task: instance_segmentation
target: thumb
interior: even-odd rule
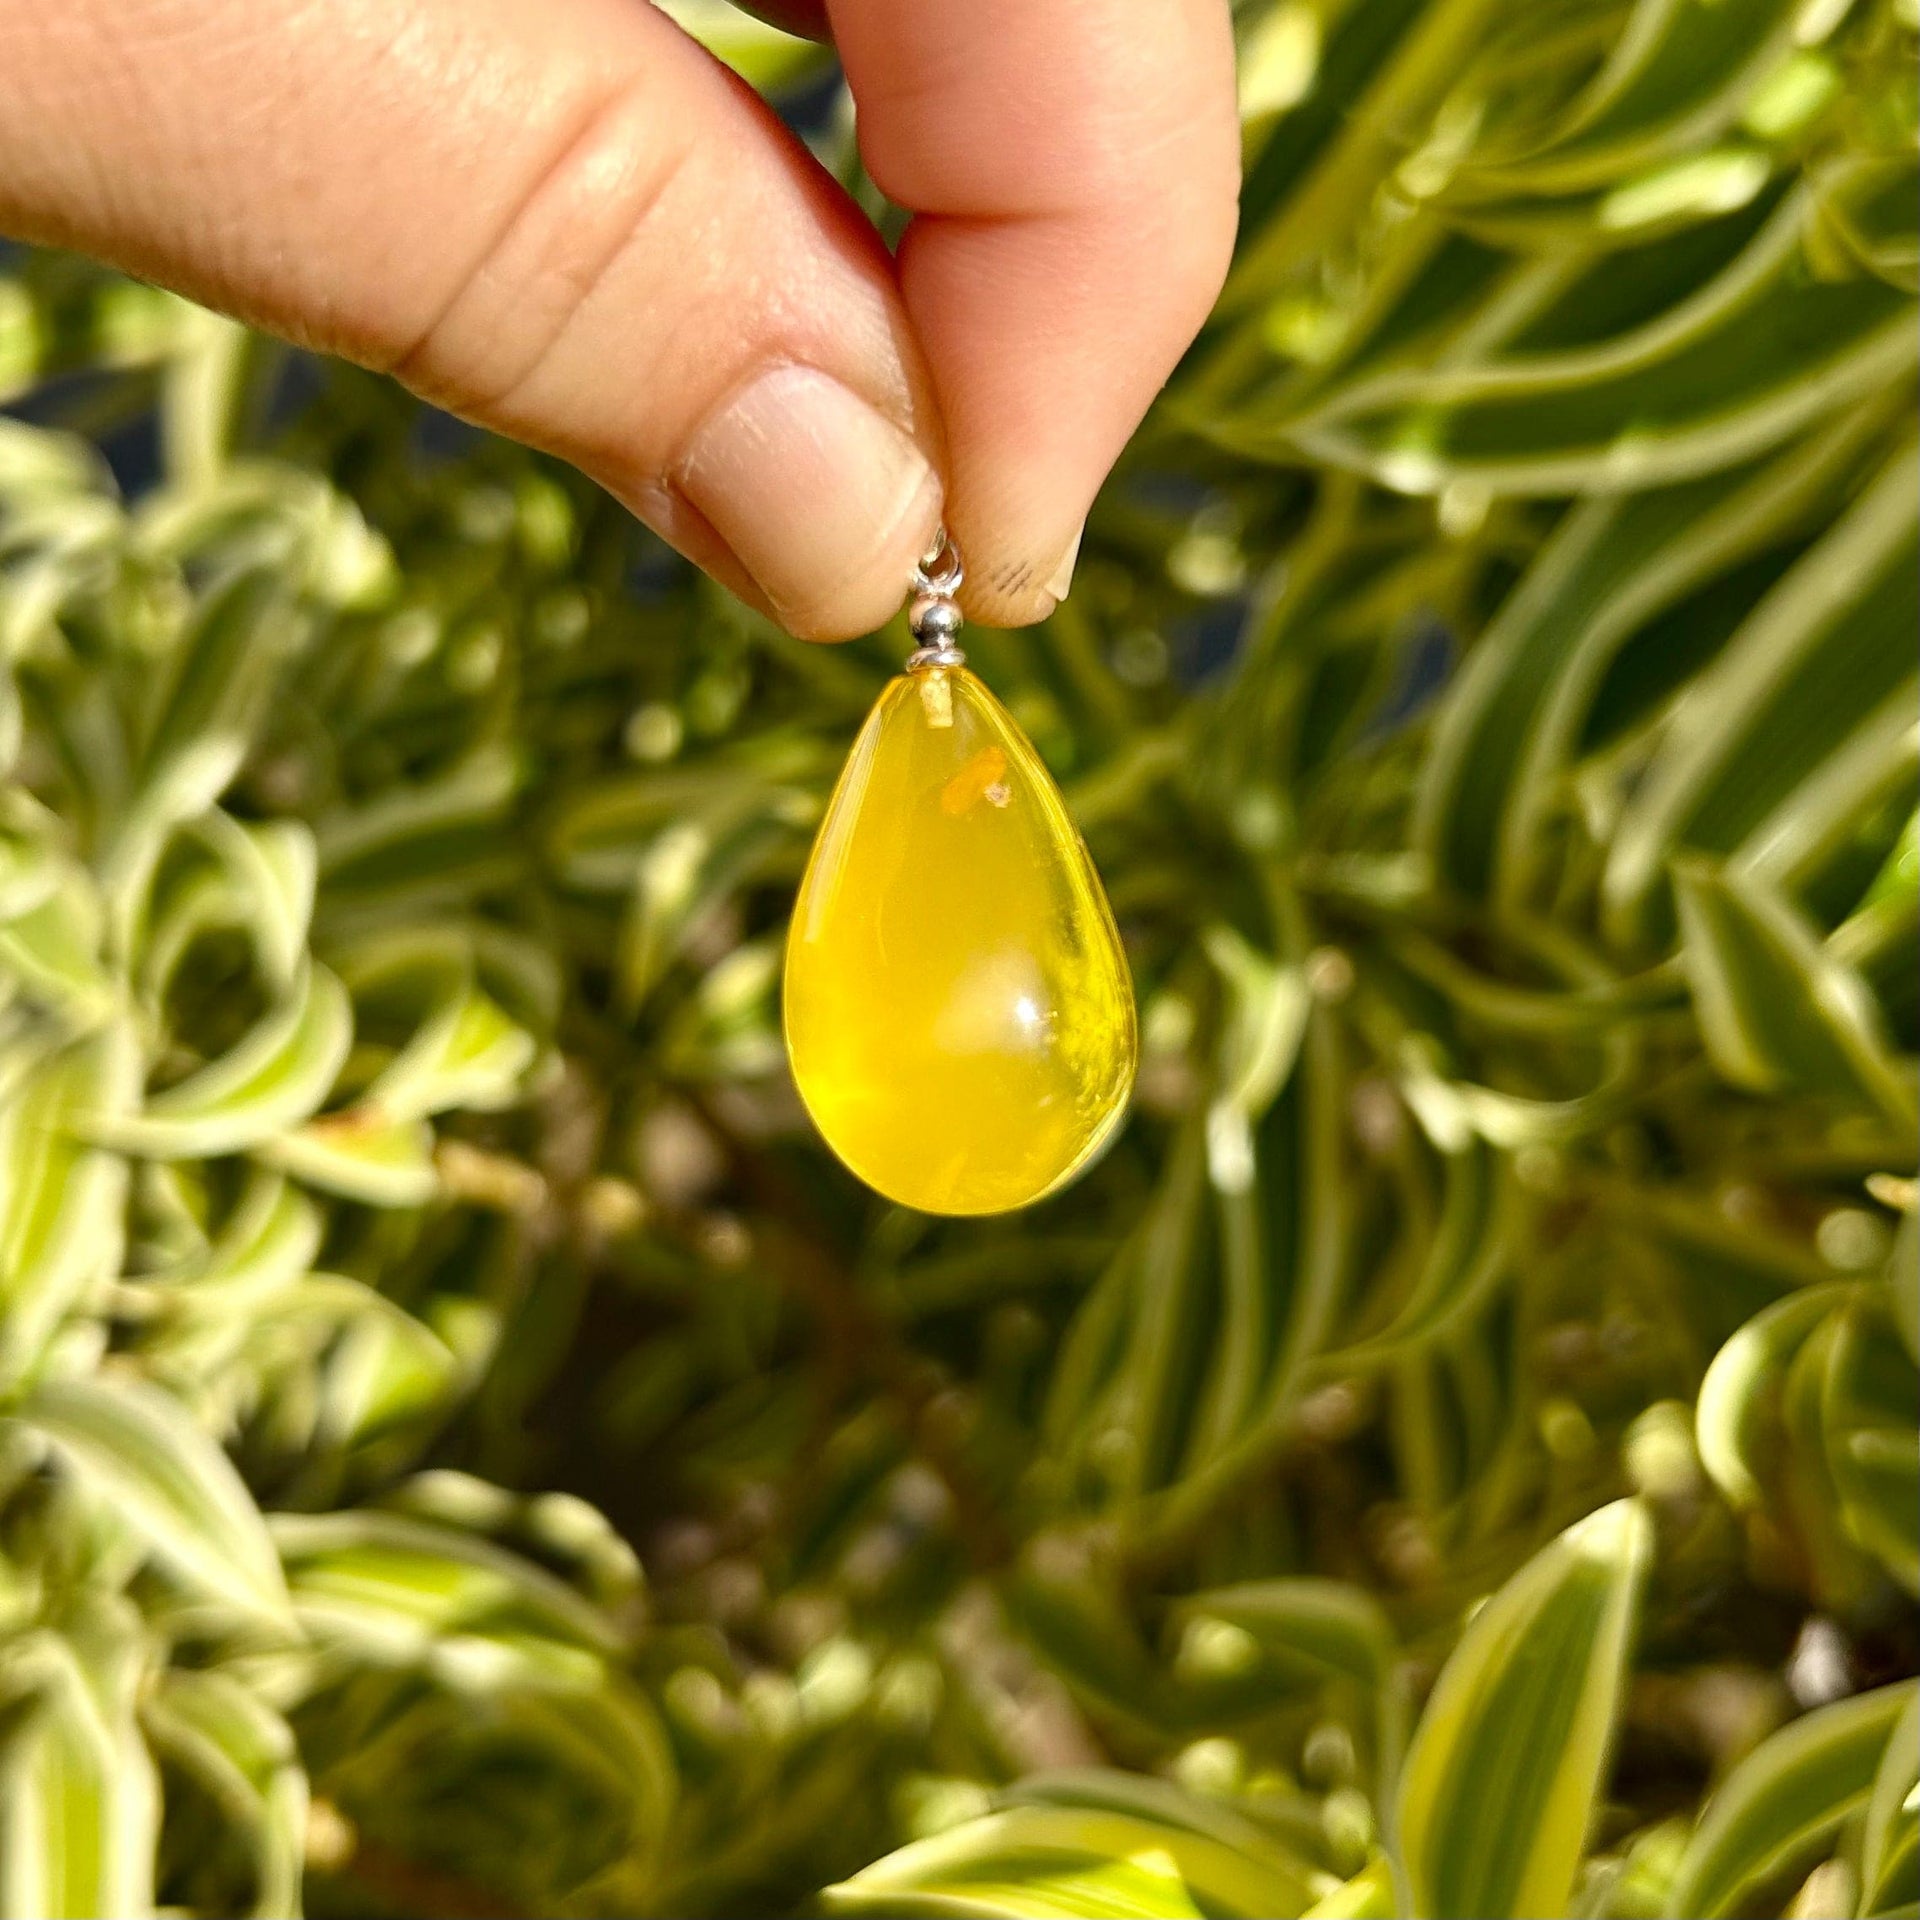
[[[86,250],[277,332],[387,371],[449,410],[570,459],[681,550],[802,636],[833,639],[872,628],[891,614],[940,514],[939,428],[884,249],[866,220],[757,99],[654,8],[624,0],[381,0],[177,0],[0,0],[0,54],[11,99],[0,121],[0,232]]]

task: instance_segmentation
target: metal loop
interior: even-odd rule
[[[918,594],[948,599],[957,593],[964,580],[964,569],[958,549],[945,527],[937,529],[933,540],[915,567],[912,584]]]
[[[953,668],[965,666],[966,654],[949,641],[940,644],[920,647],[908,656],[905,666],[909,673],[932,667]]]

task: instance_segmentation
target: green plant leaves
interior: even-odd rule
[[[1397,1912],[1390,1866],[1381,1858],[1339,1887],[1328,1893],[1307,1910],[1302,1920],[1393,1920]]]
[[[1777,1416],[1780,1384],[1788,1365],[1814,1328],[1855,1291],[1848,1283],[1837,1283],[1792,1293],[1755,1316],[1718,1350],[1702,1382],[1696,1403],[1696,1434],[1701,1463],[1729,1501],[1738,1506],[1759,1505],[1772,1466],[1762,1455],[1769,1438],[1768,1423]]]
[[[713,0],[672,0],[666,10],[688,32],[756,88],[769,94],[819,76],[828,61],[825,50]]]
[[[1601,890],[1611,937],[1627,947],[1645,938],[1654,891],[1666,862],[1681,845],[1729,852],[1845,741],[1855,724],[1913,679],[1910,637],[1920,613],[1912,494],[1920,479],[1920,456],[1910,444],[1891,457],[1832,530],[1770,589],[1709,668],[1688,687],[1612,838]]]
[[[343,807],[317,821],[315,829],[326,920],[350,926],[391,914],[398,906],[415,919],[448,902],[462,900],[476,887],[512,878],[519,862],[505,826],[523,774],[510,751],[496,744],[482,744],[463,760],[429,780],[400,785],[356,807]]]
[[[361,1104],[398,1123],[452,1108],[486,1111],[509,1105],[519,1095],[521,1078],[537,1051],[533,1037],[511,1020],[491,997],[473,988],[454,995],[432,1013],[363,1095]]]
[[[120,1621],[94,1619],[82,1624],[77,1642],[45,1631],[15,1638],[0,1651],[0,1701],[8,1711],[0,1739],[0,1912],[9,1920],[84,1920],[110,1915],[142,1920],[153,1911],[154,1854],[160,1815],[159,1782],[132,1715],[141,1656]]]
[[[1475,1614],[1434,1688],[1409,1751],[1398,1794],[1394,1830],[1397,1855],[1415,1920],[1470,1914],[1493,1920],[1564,1912],[1575,1881],[1611,1743],[1640,1590],[1651,1548],[1651,1523],[1636,1502],[1620,1502],[1587,1517],[1536,1556]]]
[[[1203,937],[1209,958],[1220,973],[1232,1007],[1221,1033],[1220,1087],[1208,1116],[1208,1157],[1213,1184],[1225,1192],[1244,1192],[1253,1180],[1255,1155],[1250,1126],[1268,1109],[1294,1067],[1305,1033],[1311,1002],[1297,961],[1281,961],[1263,955],[1229,926],[1210,927]]]
[[[109,1376],[43,1382],[15,1406],[12,1416],[50,1442],[63,1461],[113,1516],[141,1539],[180,1580],[247,1614],[286,1619],[286,1589],[277,1555],[258,1510],[233,1465],[169,1395],[135,1378]]]
[[[1053,1916],[1141,1916],[1143,1920],[1234,1920],[1292,1920],[1335,1883],[1301,1865],[1251,1825],[1167,1794],[1128,1796],[1147,1803],[1136,1811],[1107,1804],[1096,1775],[1036,1789],[1047,1798],[1021,1800],[930,1839],[914,1843],[826,1891],[821,1898],[830,1912],[1048,1920]]]
[[[124,1201],[127,1173],[116,1157],[85,1142],[80,1129],[123,1108],[136,1094],[137,1054],[129,1031],[117,1025],[25,1067],[15,1085],[0,1088],[0,1384],[13,1380],[32,1364],[64,1315],[86,1292],[116,1272],[122,1251],[116,1224]]]
[[[471,1850],[555,1845],[575,1863],[567,1883],[577,1887],[586,1865],[613,1875],[605,1906],[645,1911],[644,1879],[673,1805],[677,1786],[674,1757],[645,1692],[622,1669],[633,1626],[525,1556],[469,1531],[392,1512],[349,1510],[325,1515],[279,1515],[273,1522],[300,1626],[324,1657],[318,1712],[344,1714],[352,1726],[370,1701],[380,1703],[382,1748],[392,1769],[386,1797],[424,1808],[451,1792],[450,1822]],[[529,1804],[517,1790],[492,1808],[461,1801],[462,1763],[519,1774],[531,1764],[542,1797]],[[588,1509],[563,1526],[563,1502],[549,1499],[549,1531],[605,1546],[605,1524]],[[552,1820],[586,1821],[595,1833],[554,1832]],[[605,1826],[618,1836],[612,1857],[587,1851],[603,1844]],[[376,1823],[392,1815],[376,1798],[367,1813]],[[443,1855],[438,1834],[424,1842],[430,1856]],[[453,1504],[458,1488],[442,1487],[443,1502]],[[468,1482],[483,1500],[495,1490]]]
[[[1913,1524],[1920,1493],[1920,1376],[1899,1327],[1897,1283],[1902,1249],[1897,1243],[1886,1282],[1841,1282],[1807,1288],[1773,1304],[1742,1327],[1717,1353],[1700,1389],[1696,1421],[1701,1462],[1732,1504],[1745,1508],[1777,1505],[1792,1523],[1815,1532],[1812,1551],[1819,1552],[1823,1533],[1868,1552],[1909,1592],[1920,1594],[1920,1541]]]
[[[1503,1181],[1495,1154],[1481,1139],[1471,1137],[1443,1158],[1441,1206],[1412,1286],[1385,1327],[1330,1357],[1329,1367],[1349,1368],[1403,1360],[1427,1350],[1481,1311],[1505,1275],[1513,1228],[1513,1197]]]
[[[1601,710],[1609,736],[1645,718],[1671,687],[1671,651],[1644,637],[1652,629],[1695,650],[1758,595],[1797,525],[1827,505],[1850,475],[1878,422],[1868,408],[1760,466],[1734,468],[1682,486],[1584,499],[1568,511],[1479,641],[1440,717],[1421,778],[1414,833],[1445,882],[1476,893],[1493,884],[1502,899],[1519,902],[1539,883],[1552,814]],[[1655,671],[1630,677],[1622,667],[1641,655]]]
[[[155,676],[126,818],[136,824],[139,841],[151,847],[173,824],[205,812],[233,781],[285,659],[303,635],[293,601],[277,572],[262,569],[241,573],[207,597],[195,624]]]
[[[1772,889],[1753,875],[1734,876],[1696,859],[1675,865],[1675,884],[1684,954],[1708,1057],[1730,1083],[1758,1093],[1792,1089],[1875,1103],[1899,1124],[1914,1110],[1909,1078],[1893,1056],[1877,1004],[1861,979],[1831,955],[1812,926]]]
[[[1815,1710],[1768,1739],[1738,1765],[1714,1794],[1670,1890],[1666,1912],[1674,1920],[1711,1920],[1732,1910],[1749,1890],[1812,1863],[1849,1817],[1872,1800],[1890,1739],[1910,1740],[1916,1684],[1906,1682]],[[1884,1845],[1874,1864],[1877,1879],[1886,1873]],[[1882,1799],[1880,1832],[1891,1833],[1891,1822]],[[1905,1766],[1904,1751],[1894,1767]]]
[[[1908,1211],[1901,1220],[1890,1257],[1888,1275],[1893,1316],[1910,1358],[1920,1365],[1920,1212]]]
[[[99,897],[89,878],[67,861],[47,862],[49,886],[33,888],[32,903],[0,924],[0,976],[12,991],[55,1012],[69,1033],[84,1033],[98,1026],[115,1011],[116,993],[99,956],[102,914]]]
[[[141,1710],[143,1725],[156,1747],[197,1781],[250,1843],[255,1893],[248,1912],[262,1920],[299,1920],[309,1801],[308,1785],[288,1723],[244,1684],[219,1670],[170,1669]]]
[[[1819,168],[1814,177],[1815,192],[1820,196],[1825,235],[1831,236],[1848,255],[1888,283],[1912,294],[1920,280],[1920,243],[1916,243],[1910,213],[1915,187],[1916,158],[1910,151],[1849,156]]]
[[[263,977],[271,987],[284,991],[294,986],[305,951],[317,877],[317,855],[311,831],[297,821],[272,821],[246,826],[216,808],[202,817],[197,828],[229,872],[234,891],[254,933],[254,948]]]
[[[1619,178],[1672,151],[1694,147],[1726,126],[1745,105],[1756,84],[1793,42],[1794,9],[1775,0],[1750,0],[1724,7],[1687,0],[1639,0],[1598,72],[1565,110],[1550,142],[1468,180],[1483,191],[1494,182],[1536,194],[1566,192]]]
[[[1866,1810],[1861,1833],[1859,1880],[1861,1891],[1859,1913],[1864,1917],[1888,1914],[1920,1904],[1920,1689],[1915,1689],[1888,1737]]]
[[[345,989],[328,969],[310,962],[287,996],[230,1051],[177,1084],[150,1098],[138,1114],[93,1118],[88,1129],[94,1139],[123,1152],[161,1159],[201,1158],[238,1151],[265,1142],[309,1117],[325,1098],[347,1056],[352,1037],[352,1011]]]
[[[456,1689],[514,1679],[580,1685],[598,1672],[598,1657],[616,1651],[621,1637],[608,1619],[573,1590],[526,1559],[448,1528],[378,1512],[347,1512],[325,1516],[277,1516],[272,1531],[285,1562],[295,1610],[304,1627],[322,1641],[355,1649],[380,1664],[428,1664]]]
[[[375,1108],[355,1107],[317,1118],[259,1148],[259,1158],[319,1190],[380,1207],[407,1207],[425,1204],[438,1190],[439,1182],[432,1155],[433,1130],[423,1121],[390,1118]]]
[[[1495,494],[1562,495],[1668,486],[1752,458],[1900,376],[1908,303],[1897,291],[1869,278],[1820,281],[1804,271],[1802,250],[1817,208],[1805,190],[1790,193],[1716,277],[1610,337],[1548,348],[1559,315],[1547,301],[1525,314],[1540,348],[1495,342],[1332,384],[1303,407],[1247,405],[1213,426],[1221,441],[1256,458],[1299,456],[1361,472],[1398,492],[1431,493],[1452,486]],[[1572,273],[1546,283],[1564,296]]]
[[[1910,1593],[1920,1598],[1920,1531],[1914,1517],[1920,1510],[1920,1373],[1899,1339],[1887,1301],[1870,1297],[1856,1300],[1846,1310],[1828,1356],[1822,1387],[1823,1438],[1827,1463],[1839,1501],[1842,1524],[1858,1545],[1875,1555]]]
[[[1303,1577],[1244,1583],[1194,1594],[1178,1608],[1175,1677],[1194,1691],[1205,1723],[1234,1718],[1237,1712],[1269,1708],[1275,1700],[1333,1679],[1356,1687],[1373,1710],[1377,1779],[1383,1792],[1392,1784],[1404,1750],[1407,1708],[1398,1667],[1399,1643],[1382,1608],[1367,1594],[1341,1582]]]

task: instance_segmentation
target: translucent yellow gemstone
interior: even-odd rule
[[[1131,980],[1104,891],[1057,789],[1024,733],[982,683],[964,668],[924,667],[891,683],[868,718],[834,792],[798,897],[785,960],[785,1023],[791,1063],[803,1101],[829,1144],[854,1172],[888,1198],[931,1213],[973,1215],[1016,1209],[1056,1189],[1088,1162],[1119,1120],[1133,1079],[1138,1043]]]

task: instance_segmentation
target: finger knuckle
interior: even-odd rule
[[[480,418],[511,425],[515,398],[534,384],[618,260],[658,218],[691,151],[683,141],[661,137],[647,78],[635,73],[555,109],[540,138],[528,141],[529,158],[431,318],[397,356],[390,371],[418,392]]]

